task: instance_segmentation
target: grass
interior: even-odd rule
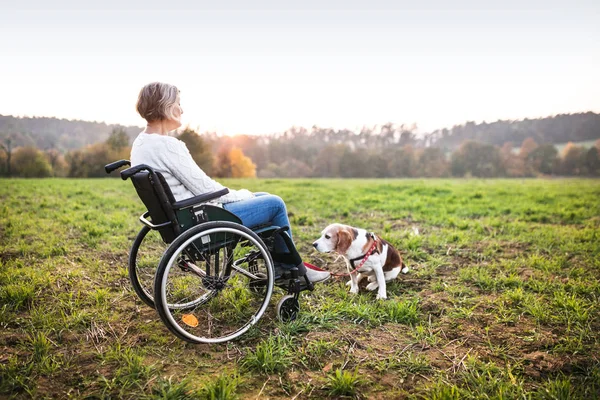
[[[358,295],[350,295],[344,279],[335,279],[301,295],[300,319],[286,325],[278,321],[273,310],[284,291],[276,289],[272,303],[259,323],[239,340],[221,345],[190,345],[179,340],[164,327],[156,314],[135,296],[127,277],[128,250],[141,226],[137,218],[144,210],[130,183],[115,179],[79,180],[58,179],[28,180],[0,180],[0,397],[21,398],[226,399],[264,398],[284,399],[359,398],[464,399],[499,398],[548,399],[600,398],[600,181],[579,179],[526,180],[226,180],[226,186],[275,193],[287,201],[295,241],[305,261],[331,269],[341,270],[341,261],[313,250],[311,244],[328,223],[341,222],[378,232],[399,249],[411,272],[388,284],[388,300],[380,301],[363,288]],[[243,293],[232,292],[232,300],[242,308]]]

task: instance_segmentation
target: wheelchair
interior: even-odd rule
[[[142,164],[122,170],[120,174],[123,180],[131,179],[138,195],[148,210],[139,217],[143,226],[135,238],[129,255],[128,272],[134,291],[145,304],[156,309],[163,323],[178,338],[193,343],[221,343],[235,339],[244,334],[260,320],[268,306],[276,285],[287,292],[277,304],[277,316],[284,322],[294,320],[299,312],[299,293],[304,290],[313,290],[313,286],[306,276],[306,269],[288,233],[289,227],[265,226],[250,229],[244,226],[236,215],[210,202],[228,193],[228,188],[177,202],[163,176],[149,166]],[[107,164],[104,169],[108,174],[131,163],[127,159]],[[281,276],[275,276],[275,262],[294,266]],[[275,251],[275,240],[282,240],[288,250],[285,254]]]

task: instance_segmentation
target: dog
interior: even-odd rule
[[[348,283],[351,293],[358,293],[360,281],[367,276],[369,283],[366,288],[371,291],[378,289],[377,299],[387,299],[386,282],[397,278],[400,272],[407,273],[409,269],[403,262],[399,252],[388,242],[374,234],[362,229],[336,223],[328,226],[322,231],[320,238],[312,244],[317,251],[326,253],[333,252],[343,256],[350,271],[360,266],[356,272],[350,274],[351,279]]]

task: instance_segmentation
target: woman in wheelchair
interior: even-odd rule
[[[179,90],[175,86],[164,83],[155,82],[145,85],[140,91],[136,107],[139,114],[147,121],[147,125],[134,141],[131,152],[131,166],[146,164],[162,174],[177,201],[199,195],[224,189],[222,185],[209,177],[193,160],[184,142],[168,135],[170,132],[180,127],[183,110],[180,104]],[[256,194],[242,188],[242,190],[231,190],[226,195],[211,201],[239,217],[243,225],[251,229],[265,225],[272,225],[282,227],[290,227],[285,203],[280,197],[262,192]],[[274,260],[275,278],[281,280],[289,279],[289,269],[296,267],[300,276],[306,276],[312,283],[325,281],[330,278],[329,272],[323,271],[304,263],[298,265],[288,264]],[[280,236],[275,236],[275,253],[288,253],[288,248]],[[287,229],[289,236],[291,240],[291,229]]]

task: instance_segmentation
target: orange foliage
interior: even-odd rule
[[[245,156],[241,149],[234,147],[229,152],[229,158],[231,165],[231,177],[236,178],[245,178],[249,177],[252,178],[256,177],[256,166],[249,157]]]

